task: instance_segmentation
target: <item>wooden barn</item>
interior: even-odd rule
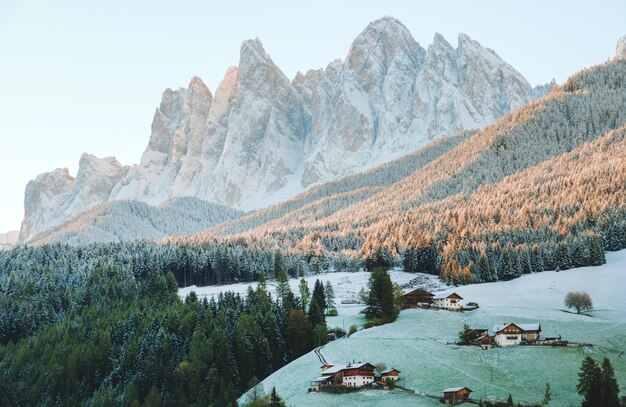
[[[473,391],[466,387],[454,387],[443,390],[443,402],[447,404],[456,404],[465,402],[469,401],[469,395]]]
[[[399,380],[399,374],[401,373],[398,369],[391,368],[380,372],[380,375],[377,379],[377,383],[383,386],[385,386],[386,385],[388,380],[395,382]]]
[[[428,308],[432,305],[434,294],[431,293],[421,288],[418,288],[409,292],[408,292],[403,295],[403,308]]]
[[[489,336],[486,332],[485,334],[476,339],[476,343],[484,350],[490,349],[494,347],[494,340],[492,336]]]

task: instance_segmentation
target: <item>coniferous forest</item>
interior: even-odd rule
[[[278,299],[267,294],[263,280],[256,289],[250,288],[245,296],[226,293],[211,301],[201,301],[192,293],[183,302],[177,295],[178,282],[172,272],[147,271],[137,274],[128,269],[106,266],[78,272],[52,268],[3,271],[0,278],[2,290],[0,311],[0,406],[40,405],[44,406],[175,405],[221,406],[234,405],[237,397],[267,375],[325,341],[325,298],[317,282],[312,297],[306,304],[290,291],[285,272],[279,271]],[[323,332],[314,344],[314,332]]]

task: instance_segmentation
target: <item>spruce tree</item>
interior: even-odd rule
[[[613,366],[608,358],[604,358],[602,364],[602,368],[600,384],[600,393],[602,397],[602,405],[606,407],[620,407],[619,392],[619,387],[614,374]]]
[[[307,283],[305,279],[303,277],[300,281],[299,286],[300,298],[302,309],[302,311],[306,313],[306,310],[309,304],[310,295],[310,291]]]
[[[328,315],[328,312],[336,307],[335,300],[334,302],[335,296],[334,289],[330,281],[327,281],[325,285],[324,290],[326,301],[326,308],[327,306],[326,312]]]
[[[324,285],[320,280],[316,280],[309,308],[308,314],[309,320],[314,327],[319,324],[325,324],[325,314],[326,304],[324,291]]]
[[[365,311],[365,315],[370,319],[379,318],[383,318],[387,323],[395,320],[399,312],[395,302],[393,287],[390,277],[387,271],[382,268],[377,268],[370,274],[369,285],[369,292],[367,304]]]
[[[310,350],[312,347],[312,326],[304,314],[301,310],[291,310],[287,317],[285,332],[286,343],[289,350],[289,360],[293,360]]]
[[[597,407],[602,406],[601,383],[602,377],[602,372],[595,361],[589,356],[588,356],[583,360],[579,374],[579,380],[577,386],[577,391],[583,398],[582,407]]]
[[[271,391],[269,403],[269,407],[285,407],[285,403],[284,402],[277,393],[276,388],[272,386],[272,391]]]

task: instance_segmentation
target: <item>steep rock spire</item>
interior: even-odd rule
[[[626,58],[626,36],[624,36],[617,41],[616,48],[616,58]]]

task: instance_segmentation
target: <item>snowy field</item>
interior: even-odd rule
[[[317,279],[325,283],[330,281],[334,289],[337,308],[339,315],[334,317],[327,317],[327,324],[329,328],[339,327],[347,332],[352,324],[360,328],[367,322],[360,312],[365,307],[360,304],[342,304],[342,301],[353,302],[358,301],[358,294],[362,287],[367,289],[370,273],[362,271],[363,272],[345,272],[327,273],[305,277],[311,292]],[[390,270],[391,280],[403,287],[407,291],[415,287],[422,287],[432,292],[436,292],[450,288],[440,283],[436,276],[403,272],[399,269]],[[200,287],[192,286],[179,289],[179,296],[184,299],[190,292],[194,291],[200,299],[205,298],[209,299],[223,292],[230,291],[244,295],[249,287],[256,288],[258,283],[241,283],[226,285]],[[295,295],[299,297],[299,287],[300,279],[289,279],[291,289]],[[268,290],[275,299],[276,283],[270,280],[267,284]]]
[[[337,306],[340,306],[343,300],[354,301],[358,299],[358,294],[361,288],[367,288],[370,273],[362,271],[360,272],[338,272],[321,274],[305,277],[312,294],[315,282],[318,279],[324,283],[330,281],[334,289]],[[406,288],[419,286],[436,291],[447,287],[439,283],[437,276],[410,273],[406,273],[399,269],[395,269],[390,271],[391,280]],[[179,295],[184,299],[192,290],[196,293],[200,299],[205,297],[209,299],[214,296],[217,296],[221,292],[231,291],[236,293],[245,294],[249,287],[256,288],[259,283],[241,283],[236,284],[200,287],[192,286],[179,289]],[[298,287],[300,282],[299,278],[289,280],[291,289],[296,296],[300,296]],[[273,280],[267,283],[268,290],[275,298],[276,284]]]
[[[352,360],[375,363],[382,362],[401,371],[401,386],[437,396],[445,387],[466,386],[473,390],[473,398],[506,398],[510,392],[515,402],[541,402],[546,382],[550,383],[552,390],[552,406],[581,405],[575,389],[581,361],[587,354],[598,360],[607,356],[612,361],[622,393],[626,392],[626,272],[626,251],[607,253],[607,265],[527,275],[512,281],[466,286],[453,289],[467,300],[478,302],[481,307],[475,311],[463,313],[415,309],[402,311],[396,323],[360,331],[349,338],[330,342],[321,351],[329,362],[346,363]],[[438,401],[399,390],[388,391],[370,390],[344,395],[306,392],[312,379],[318,376],[320,363],[315,354],[310,352],[267,378],[261,383],[267,392],[274,386],[289,406],[375,406],[390,402],[397,406],[439,406]],[[464,323],[483,328],[507,321],[523,323],[540,322],[544,333],[560,333],[564,340],[592,343],[594,347],[576,348],[524,347],[486,350],[471,346],[458,346],[448,343],[455,340]],[[367,283],[367,273],[337,273],[317,277],[331,279],[339,298],[349,298]],[[563,297],[569,290],[586,290],[593,299],[595,310],[585,315],[578,315],[565,311]],[[339,316],[328,322],[341,325],[341,321],[362,321],[358,305],[338,306]],[[405,285],[417,276],[393,270],[392,279]],[[200,295],[214,295],[219,288],[195,289]],[[297,280],[291,285],[295,292]],[[316,277],[310,277],[311,287]]]

